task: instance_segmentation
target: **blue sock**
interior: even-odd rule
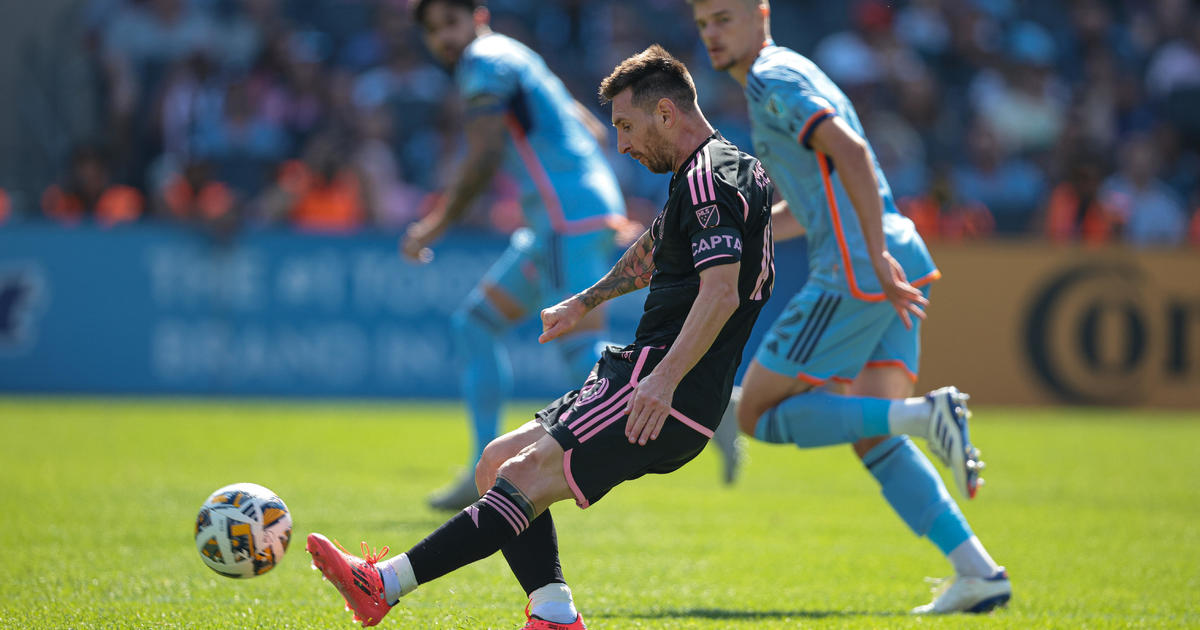
[[[891,438],[876,446],[864,456],[863,462],[880,484],[885,498],[905,523],[919,536],[926,536],[946,555],[973,535],[965,518],[947,491],[941,478],[930,462],[908,437],[903,435]]]
[[[888,434],[888,411],[891,401],[887,399],[845,396],[819,391],[812,391],[791,397],[763,414],[756,426],[755,437],[760,440],[773,443],[793,443],[800,447],[814,447],[856,442],[862,438]]]
[[[469,465],[473,466],[479,459],[485,446],[499,435],[500,408],[512,389],[512,374],[508,354],[499,337],[507,325],[503,317],[483,300],[471,300],[452,315],[450,322],[456,355],[459,361],[462,393],[473,426],[474,448]]]
[[[608,330],[601,329],[586,331],[569,335],[557,341],[558,347],[567,366],[572,387],[577,387],[585,381],[601,355],[608,339]]]

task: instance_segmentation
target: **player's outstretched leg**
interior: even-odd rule
[[[942,593],[934,608],[923,607],[913,612],[981,612],[991,600],[994,606],[1012,594],[1005,569],[997,565],[972,531],[960,509],[948,493],[940,476],[926,457],[907,436],[894,436],[877,444],[862,456],[863,463],[880,484],[883,495],[893,509],[917,536],[927,537],[947,557],[955,571],[954,581],[963,585]]]
[[[461,510],[480,497],[475,484],[474,463],[478,461],[484,447],[499,435],[501,407],[511,388],[511,369],[507,353],[499,338],[506,325],[504,317],[493,308],[479,292],[475,290],[464,305],[451,316],[451,330],[461,375],[461,390],[473,431],[474,449],[469,460],[471,464],[453,482],[429,496],[430,507],[448,511]]]
[[[313,557],[313,564],[339,591],[357,620],[368,626],[376,625],[402,596],[423,584],[464,566],[492,555],[523,532],[534,516],[532,503],[510,483],[502,478],[477,501],[451,518],[438,529],[408,551],[395,558],[382,561],[382,553],[358,558],[338,548],[323,535],[314,532],[308,538],[306,548]]]
[[[737,418],[737,408],[742,395],[742,388],[734,385],[731,395],[730,401],[712,438],[712,442],[719,450],[722,461],[722,477],[725,484],[732,484],[736,481],[745,458],[745,440],[739,430]]]
[[[968,438],[966,395],[951,386],[933,391],[923,397],[896,399],[840,395],[818,390],[790,397],[763,413],[755,427],[754,435],[757,439],[774,443],[792,443],[804,448],[856,442],[867,437],[910,434],[927,439],[935,455],[950,469],[963,496],[973,498],[982,480],[978,475],[984,467]]]

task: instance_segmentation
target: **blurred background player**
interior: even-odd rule
[[[615,251],[614,230],[626,225],[624,204],[615,177],[594,136],[605,137],[605,127],[569,94],[559,79],[551,73],[540,56],[517,41],[489,30],[489,11],[476,0],[414,0],[411,8],[434,58],[451,69],[467,110],[466,135],[467,151],[437,210],[409,228],[401,248],[412,260],[466,214],[473,201],[486,190],[502,166],[519,181],[526,228],[514,232],[510,246],[451,318],[452,333],[462,378],[462,392],[473,428],[474,446],[467,469],[447,487],[429,497],[433,508],[460,510],[478,499],[472,470],[484,447],[498,435],[502,406],[511,388],[511,368],[501,338],[513,325],[550,304],[583,289],[608,269]],[[572,334],[556,344],[574,381],[582,382],[594,364],[608,332],[604,310],[597,310]]]
[[[633,345],[607,348],[583,388],[567,394],[537,413],[537,418],[489,444],[477,469],[478,488],[486,493],[404,554],[386,561],[363,545],[365,558],[351,556],[317,532],[309,535],[306,546],[317,568],[335,585],[364,626],[376,625],[403,596],[423,584],[501,550],[530,599],[526,630],[584,630],[584,623],[562,574],[550,505],[569,498],[585,509],[624,481],[677,470],[702,451],[722,418],[750,331],[773,287],[773,247],[770,237],[772,185],[757,161],[719,136],[698,108],[693,80],[683,64],[656,45],[622,62],[601,85],[601,96],[612,103],[612,120],[618,131],[618,148],[655,173],[673,172],[667,204],[651,226],[605,276],[589,288],[542,312],[542,343],[568,333],[604,301],[650,286]]]
[[[949,466],[963,495],[975,496],[981,464],[967,436],[965,395],[950,387],[911,399],[918,369],[919,329],[930,283],[941,276],[911,221],[897,211],[887,181],[864,134],[855,109],[843,92],[808,59],[771,41],[767,0],[693,0],[693,17],[714,67],[727,72],[744,87],[749,106],[754,149],[785,198],[774,210],[774,234],[776,241],[807,234],[810,278],[771,328],[744,376],[738,418],[743,431],[765,441],[811,447],[850,442],[896,512],[916,534],[928,537],[951,561],[957,578],[929,604],[914,609],[913,613],[984,612],[1007,602],[1012,592],[1006,571],[995,563],[974,534],[933,467],[906,434],[928,438],[931,450]]]

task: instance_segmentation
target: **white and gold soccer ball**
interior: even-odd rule
[[[239,483],[223,487],[213,492],[200,508],[195,525],[195,543],[202,559],[207,566],[221,575],[232,578],[248,578],[258,576],[272,569],[284,557],[292,532],[292,521],[289,510],[282,499],[269,489],[253,483]]]

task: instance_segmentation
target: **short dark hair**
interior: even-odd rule
[[[682,111],[695,111],[696,90],[692,78],[685,65],[658,44],[654,44],[643,51],[628,58],[616,66],[612,73],[600,83],[599,92],[601,103],[608,104],[625,89],[632,89],[633,104],[645,110],[662,98],[670,98]]]
[[[411,0],[409,6],[415,22],[419,25],[423,25],[425,15],[429,7],[434,4],[440,2],[463,8],[470,12],[474,12],[474,10],[482,5],[482,0]]]

